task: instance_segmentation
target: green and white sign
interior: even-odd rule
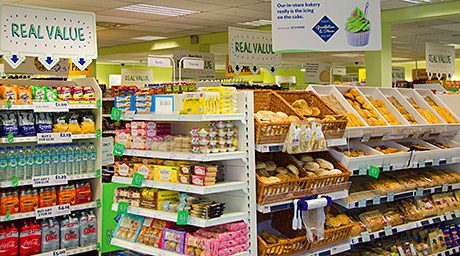
[[[272,36],[270,31],[264,31],[248,29],[244,29],[229,27],[228,31],[229,53],[229,62],[237,74],[242,70],[243,66],[250,66],[253,73],[255,73],[261,66],[269,69],[277,67],[281,65],[282,55],[273,51],[272,40]],[[276,70],[276,69],[270,70],[273,74]]]
[[[27,57],[38,57],[39,62],[49,70],[59,62],[60,58],[71,58],[74,65],[83,70],[90,65],[93,59],[97,59],[96,21],[94,13],[55,9],[21,5],[7,4],[0,4],[1,29],[0,34],[0,52],[7,63],[14,68],[18,67]]]
[[[153,70],[151,69],[145,69],[147,70],[139,69],[134,69],[122,68],[121,71],[121,85],[130,86],[144,87],[149,84],[153,83]]]
[[[455,47],[440,45],[427,42],[426,45],[426,70],[430,78],[435,75],[440,79],[445,73],[450,79],[455,73]]]

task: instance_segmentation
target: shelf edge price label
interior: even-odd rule
[[[8,143],[14,143],[14,134],[12,133],[8,133],[7,138]]]
[[[131,183],[131,185],[138,187],[141,187],[144,180],[144,175],[141,174],[136,172],[137,173],[134,173]]]
[[[48,254],[45,253],[46,256],[67,256],[67,251],[64,247],[64,249],[57,250],[49,252],[48,253]]]
[[[125,145],[119,143],[115,143],[113,147],[113,155],[118,156],[123,156],[125,148]]]
[[[367,206],[366,205],[367,200],[365,197],[364,199],[360,199],[358,202],[358,208],[362,208]]]
[[[189,213],[187,210],[179,210],[177,214],[177,219],[176,224],[179,225],[188,225]]]
[[[96,101],[96,105],[98,109],[102,108],[102,101],[103,100],[99,99]]]
[[[424,189],[422,188],[417,188],[416,193],[417,194],[414,196],[419,197],[423,196]]]
[[[374,178],[377,179],[379,178],[380,170],[380,168],[375,166],[370,166],[368,174],[369,176]]]
[[[360,168],[359,166],[358,173],[361,177],[362,176],[367,175],[368,169],[367,167],[363,166],[361,166]]]
[[[56,185],[63,185],[68,184],[68,178],[66,174],[55,174],[57,175],[43,176],[36,176],[32,177],[32,183],[33,187],[40,187]]]
[[[388,193],[387,196],[387,202],[393,202],[394,200],[394,196],[396,195],[392,192],[390,193]]]
[[[117,212],[121,214],[126,214],[128,213],[129,203],[125,202],[120,202],[118,203]]]
[[[442,187],[442,192],[447,192],[449,189],[449,185],[447,184],[443,184]]]
[[[72,133],[68,132],[63,132],[61,133],[37,133],[37,144],[46,144],[65,143],[71,143],[72,141]]]
[[[110,120],[119,121],[121,120],[122,112],[120,109],[113,107],[111,111],[110,117],[112,119]]]
[[[126,111],[123,115],[122,113],[121,119],[127,121],[132,121],[134,119],[135,111],[130,110]]]
[[[18,186],[19,184],[18,177],[16,176],[14,176],[11,178],[12,182],[12,187],[14,188]]]
[[[368,231],[363,232],[361,234],[362,240],[365,244],[365,242],[369,242],[370,240],[370,235]]]
[[[448,221],[453,220],[452,212],[446,212],[445,215],[446,220]]]
[[[393,231],[391,226],[385,226],[384,228],[385,236],[391,236],[393,235]]]
[[[42,219],[51,217],[55,217],[59,216],[68,215],[71,213],[71,209],[70,204],[66,204],[62,205],[58,205],[49,207],[35,209],[35,213],[36,219]]]
[[[69,112],[69,106],[67,102],[33,102],[33,111],[36,112]]]
[[[377,195],[373,197],[373,204],[375,205],[379,205],[381,202],[381,197],[378,195]]]

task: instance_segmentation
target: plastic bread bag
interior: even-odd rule
[[[11,133],[15,136],[19,135],[18,128],[18,124],[17,115],[13,112],[2,112],[4,113],[0,113],[0,126],[1,136],[4,137],[8,136],[9,133]]]
[[[401,213],[403,214],[406,220],[413,221],[419,220],[424,218],[424,216],[422,212],[412,201],[402,201],[399,203],[395,204],[396,209]]]
[[[435,216],[437,213],[437,209],[433,201],[430,197],[420,197],[422,198],[418,198],[415,200],[415,204],[417,207],[423,214],[426,219],[426,217]]]
[[[359,215],[359,218],[361,221],[366,227],[368,231],[373,232],[380,230],[383,230],[386,223],[381,213],[377,210],[372,210],[374,211],[365,212]]]
[[[81,130],[83,134],[90,134],[95,133],[96,127],[95,129],[94,115],[90,112],[85,112],[81,115],[82,119],[81,126]]]
[[[30,111],[21,111],[23,112],[18,112],[18,117],[19,133],[23,136],[36,136],[36,131],[34,125],[34,113]]]
[[[67,113],[56,113],[54,117],[53,132],[67,132],[69,127],[68,122],[68,118]]]
[[[68,131],[72,133],[73,134],[81,134],[82,132],[82,130],[79,124],[79,117],[80,117],[79,113],[75,112],[69,114],[68,127]]]
[[[53,130],[53,123],[52,114],[50,113],[34,113],[35,123],[35,129],[37,133],[51,133]]]
[[[306,236],[308,241],[313,243],[324,240],[324,230],[326,219],[324,211],[324,207],[318,207],[320,208],[310,209],[307,211],[301,211],[302,213],[302,220],[306,230]]]
[[[384,209],[379,210],[382,214],[384,218],[387,225],[392,227],[400,225],[404,223],[404,216],[400,214],[393,208],[388,208]]]

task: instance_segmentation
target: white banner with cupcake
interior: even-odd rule
[[[381,18],[380,1],[374,0],[318,0],[314,1],[296,0],[272,0],[272,27],[273,47],[276,52],[326,51],[366,51],[381,50],[382,46],[381,39]]]
[[[426,42],[426,70],[430,79],[435,75],[439,80],[443,75],[447,75],[450,80],[455,73],[455,64],[456,52],[455,47],[451,46],[447,46],[443,45]]]

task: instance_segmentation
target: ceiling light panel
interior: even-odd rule
[[[117,8],[115,9],[118,10],[125,11],[142,13],[158,15],[169,16],[175,17],[196,14],[200,13],[200,11],[185,9],[161,6],[145,4],[131,4],[133,5],[129,5]]]
[[[272,24],[271,20],[264,20],[263,19],[259,20],[251,21],[247,22],[239,23],[239,25],[251,26],[258,27],[263,26],[270,25]]]
[[[140,36],[142,37],[137,37],[131,38],[135,40],[150,41],[165,39],[166,39],[166,37],[158,36]]]

